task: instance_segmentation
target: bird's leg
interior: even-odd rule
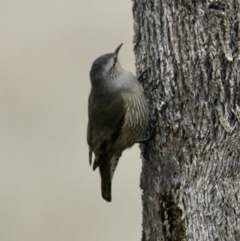
[[[148,68],[142,72],[137,78],[139,82],[142,82],[145,78],[144,77],[145,73],[148,73],[146,72],[150,69]]]

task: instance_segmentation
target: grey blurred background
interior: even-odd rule
[[[92,240],[105,241],[140,240],[141,234],[141,192],[139,186],[139,178],[141,169],[140,153],[137,144],[133,149],[126,151],[121,159],[113,181],[113,203],[107,203],[102,199],[100,189],[100,179],[98,171],[93,172],[88,163],[88,150],[86,142],[87,108],[87,100],[90,89],[89,72],[93,60],[100,55],[114,50],[122,41],[124,45],[120,52],[121,65],[135,73],[133,47],[132,42],[133,34],[132,1],[120,1],[104,0],[100,1],[66,0],[20,0],[0,0],[0,241],[73,241]]]

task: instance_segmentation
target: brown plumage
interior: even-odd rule
[[[88,110],[88,115],[89,119],[87,131],[87,139],[89,147],[89,161],[91,166],[92,158],[92,152],[94,152],[95,158],[93,165],[93,170],[99,167],[101,178],[102,197],[107,201],[111,201],[111,183],[115,169],[123,151],[132,146],[141,138],[143,132],[146,128],[148,121],[148,110],[146,101],[142,87],[135,76],[131,73],[123,69],[120,64],[117,57],[121,44],[114,53],[101,56],[94,61],[90,72],[90,76],[92,87],[89,97]]]

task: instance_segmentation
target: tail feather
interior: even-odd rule
[[[112,157],[109,162],[107,159],[106,159],[100,163],[99,167],[101,178],[101,187],[102,195],[103,199],[104,199],[109,202],[111,201],[111,185],[114,172],[118,163],[119,157],[120,159],[121,154]]]
[[[101,190],[103,199],[104,199],[109,202],[111,202],[111,181],[108,177],[108,180],[107,178],[103,179],[102,177],[101,186]]]
[[[89,148],[89,163],[91,167],[92,159],[92,151],[90,147]]]

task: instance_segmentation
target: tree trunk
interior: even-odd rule
[[[142,82],[149,102],[150,120],[148,134],[156,130],[156,137],[146,147],[143,157],[143,166],[141,180],[143,211],[143,226],[142,241],[183,241],[196,240],[201,241],[240,240],[240,163],[239,159],[240,151],[239,123],[240,119],[240,13],[240,0],[212,1],[202,0],[133,0],[134,32],[134,49],[136,57],[136,66],[138,73],[148,68],[147,79]]]

